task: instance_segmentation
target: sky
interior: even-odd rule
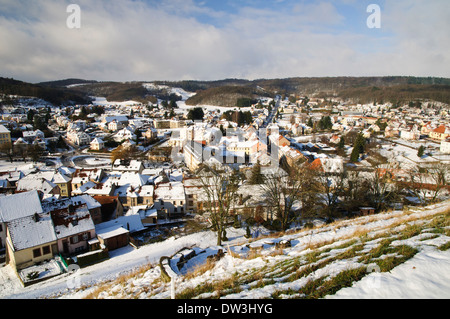
[[[342,76],[389,76],[393,75],[450,77],[450,0],[353,0],[318,1],[306,0],[52,0],[0,0],[0,75],[34,83],[45,81],[75,78],[103,81],[214,80],[229,78],[253,79],[270,78]],[[376,12],[367,10],[370,4],[376,4],[380,10],[374,21]],[[379,28],[370,28],[367,20],[380,22]],[[78,4],[79,13],[68,9],[69,4]]]

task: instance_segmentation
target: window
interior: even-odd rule
[[[33,252],[33,258],[36,258],[41,256],[41,252],[40,248],[36,248],[38,249],[34,249]]]
[[[79,242],[79,238],[77,234],[76,236],[71,237],[72,244],[75,244]]]
[[[44,246],[42,249],[43,254],[46,255],[51,253],[50,246]]]

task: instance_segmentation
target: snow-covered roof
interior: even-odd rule
[[[121,226],[112,226],[112,227],[99,230],[96,231],[98,237],[103,238],[101,239],[106,239],[129,233],[130,232]]]
[[[85,194],[82,195],[73,197],[71,197],[72,204],[75,205],[78,203],[86,204],[89,210],[101,207],[101,205],[99,202],[89,195]]]
[[[49,213],[45,214],[39,214],[39,219],[34,216],[28,216],[10,221],[7,224],[11,239],[11,243],[15,251],[26,249],[53,242],[57,240],[54,230],[52,220]]]
[[[4,222],[10,221],[16,219],[34,215],[35,213],[42,214],[42,208],[41,203],[38,192],[35,190],[32,191],[14,194],[10,195],[0,196],[0,220]]]
[[[33,189],[42,191],[45,195],[53,191],[57,186],[57,185],[50,181],[44,178],[41,178],[32,176],[26,177],[18,181],[17,186],[17,190],[20,191],[28,191],[33,190]]]
[[[144,229],[139,214],[134,214],[118,217],[117,219],[106,222],[101,223],[95,226],[97,235],[103,238],[107,238],[103,236],[108,236],[108,233],[114,232],[117,228],[123,228],[126,232],[131,231],[129,232],[134,232],[139,231]],[[121,230],[119,233],[123,233]]]
[[[128,185],[136,187],[146,185],[149,178],[149,176],[133,172],[124,172],[120,177],[119,182],[118,180],[118,185]]]
[[[71,178],[65,175],[60,172],[57,172],[53,177],[53,178],[52,182],[57,184],[62,183],[67,183],[71,181]]]
[[[97,185],[93,182],[89,181],[80,186],[76,189],[72,191],[72,194],[81,194],[85,193],[92,188],[96,186]]]
[[[119,159],[117,159],[114,163],[112,168],[114,172],[115,171],[140,171],[143,167],[143,165],[141,161],[133,160],[129,161],[129,163],[124,163],[123,160]]]
[[[185,200],[185,194],[184,187],[183,183],[179,182],[171,182],[169,183],[159,184],[157,188],[155,190],[155,195],[156,195],[158,199],[167,200]]]
[[[62,210],[56,211],[52,213],[52,218],[54,225],[54,230],[57,238],[59,239],[82,233],[96,229],[95,228],[94,223],[88,210],[87,206],[83,204],[83,205],[76,207],[72,212],[69,208]]]
[[[10,133],[10,132],[4,125],[0,125],[0,133]]]

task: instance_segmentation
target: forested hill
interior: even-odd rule
[[[436,101],[450,104],[450,78],[424,77],[387,76],[388,77],[302,77],[279,79],[260,79],[256,80],[234,79],[226,79],[214,81],[158,81],[152,82],[161,87],[176,88],[181,88],[188,92],[198,93],[185,102],[189,105],[245,106],[261,97],[272,97],[277,94],[327,98],[332,97],[338,97],[355,103],[388,102],[395,104],[400,104],[423,99]],[[82,104],[91,102],[89,96],[101,96],[116,102],[131,100],[156,103],[158,99],[169,100],[178,98],[168,89],[152,90],[142,84],[151,82],[102,82],[78,79],[70,79],[33,84],[0,77],[0,94],[6,94],[37,97],[56,105],[75,104]]]
[[[62,105],[81,104],[87,104],[91,103],[91,99],[84,93],[65,88],[60,88],[48,87],[36,84],[33,84],[16,80],[9,78],[4,78],[0,77],[0,95],[14,95],[26,97],[33,97],[42,99],[56,106]]]
[[[274,95],[261,89],[248,86],[220,86],[198,91],[196,95],[193,96],[186,101],[186,105],[212,105],[230,107],[238,106],[239,107],[245,107],[257,103],[259,97],[264,96],[270,97]]]
[[[402,103],[420,99],[429,99],[450,104],[450,78],[420,77],[390,76],[388,77],[319,77],[311,78],[303,77],[280,79],[261,79],[252,81],[233,79],[207,82],[203,81],[192,81],[164,82],[165,85],[184,88],[186,91],[197,92],[196,96],[192,97],[187,103],[193,105],[207,104],[224,96],[229,97],[239,93],[241,98],[252,98],[257,91],[263,96],[270,96],[275,94],[286,95],[294,94],[299,96],[304,95],[318,97],[328,97],[332,96],[350,100],[359,103],[381,102]],[[245,88],[240,90],[235,87]]]

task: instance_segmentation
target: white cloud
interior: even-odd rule
[[[7,76],[34,82],[72,77],[101,80],[158,80],[202,79],[209,80],[233,77],[248,78],[305,76],[364,75],[401,75],[450,76],[448,54],[450,47],[448,36],[450,11],[446,0],[409,3],[403,0],[388,3],[382,7],[382,29],[389,37],[372,36],[366,29],[358,34],[347,31],[335,32],[335,26],[345,30],[346,17],[329,2],[302,2],[293,7],[276,11],[257,7],[243,6],[234,14],[215,11],[205,5],[199,5],[190,0],[168,0],[153,6],[141,1],[124,0],[106,1],[77,0],[82,10],[81,29],[67,29],[66,24],[66,6],[70,3],[56,0],[16,1],[0,0],[0,61],[2,68],[0,76]],[[203,23],[195,19],[196,14],[222,20],[221,27]]]

